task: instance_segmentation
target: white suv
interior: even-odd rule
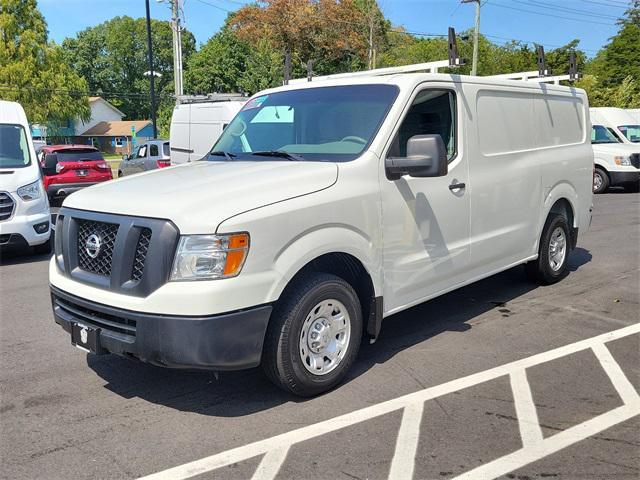
[[[92,352],[122,354],[161,366],[228,370],[260,366],[276,384],[298,395],[315,395],[337,385],[354,362],[362,339],[376,340],[384,318],[449,291],[523,263],[533,279],[550,285],[567,275],[569,252],[575,247],[579,231],[588,227],[591,218],[593,153],[590,145],[588,103],[584,90],[533,83],[436,74],[404,74],[319,81],[267,90],[252,97],[227,127],[205,160],[126,178],[81,191],[68,198],[59,213],[50,278],[55,319],[70,335],[74,345]]]

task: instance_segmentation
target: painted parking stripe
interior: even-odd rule
[[[419,402],[407,406],[404,410],[400,427],[398,434],[394,456],[392,460],[389,476],[389,480],[412,480],[413,474],[415,463],[415,456],[417,451],[420,434],[421,423],[424,406],[424,402]]]
[[[536,408],[534,404],[530,387],[526,374],[526,371],[523,369],[514,371],[510,375],[510,381],[513,394],[517,419],[518,417],[519,426],[523,447],[528,447],[533,446],[541,442],[543,438],[542,431],[539,422]]]
[[[507,375],[581,351],[595,348],[601,352],[600,347],[608,342],[640,332],[640,322],[629,326],[532,356],[390,400],[311,425],[181,465],[144,477],[143,480],[175,480],[188,478],[277,450],[287,449],[292,445],[395,411]],[[494,478],[489,472],[507,472],[550,454],[640,413],[640,406],[632,399],[638,396],[612,357],[606,359],[608,367],[603,367],[608,375],[613,371],[615,376],[611,381],[617,383],[624,393],[623,401],[631,398],[633,402],[606,413],[551,437],[529,448],[523,448],[513,453],[477,468],[485,470],[486,474],[471,477],[465,476],[479,469],[474,469],[460,478]],[[635,395],[628,391],[630,386]]]
[[[283,448],[271,450],[263,458],[252,478],[252,480],[273,480],[276,476],[285,460],[290,447],[283,447]]]

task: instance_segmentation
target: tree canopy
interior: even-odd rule
[[[67,38],[62,42],[65,58],[72,68],[86,79],[90,91],[106,98],[114,105],[125,113],[127,120],[150,118],[149,79],[143,74],[149,70],[145,19],[121,16],[79,32],[76,38]],[[151,24],[154,65],[154,71],[162,75],[155,81],[158,99],[171,102],[171,96],[174,92],[173,77],[173,64],[172,31],[168,21],[151,20]],[[195,39],[189,30],[183,30],[182,35],[183,62],[188,63],[190,57],[195,51]]]
[[[36,0],[0,0],[0,99],[20,102],[25,109],[29,121],[33,123],[48,123],[52,126],[65,123],[70,118],[87,118],[90,113],[86,92],[87,84],[80,74],[66,64],[60,47],[48,41],[46,22],[37,8]]]

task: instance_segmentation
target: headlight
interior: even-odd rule
[[[188,235],[180,237],[173,265],[171,276],[171,281],[190,280],[206,280],[233,277],[240,273],[249,249],[249,233],[239,233],[226,235]]]
[[[614,159],[615,164],[621,166],[630,166],[631,164],[630,157],[619,156],[615,156]]]
[[[42,193],[41,183],[39,179],[38,181],[32,183],[18,188],[17,191],[18,196],[24,200],[29,201],[39,199]]]

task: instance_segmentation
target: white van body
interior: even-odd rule
[[[0,248],[36,246],[41,250],[46,251],[51,233],[50,220],[50,210],[47,195],[44,193],[40,170],[25,112],[19,103],[0,100]]]
[[[626,188],[637,189],[640,182],[640,143],[622,142],[624,135],[610,121],[612,117],[607,117],[596,109],[591,109],[591,121],[592,125],[591,138],[594,154],[594,193],[605,193],[609,187],[621,186]],[[630,119],[619,115],[616,119],[624,121]],[[629,122],[624,125],[631,125]]]
[[[269,377],[284,388],[301,395],[312,395],[336,385],[354,360],[361,337],[377,338],[383,318],[521,263],[540,280],[550,284],[568,274],[567,256],[591,221],[593,154],[589,133],[588,101],[584,90],[553,85],[452,75],[419,73],[317,81],[267,90],[254,96],[230,124],[213,148],[221,153],[201,161],[142,174],[80,191],[64,201],[50,274],[56,320],[78,343],[79,328],[95,329],[95,317],[78,318],[74,305],[114,318],[135,319],[113,332],[113,324],[101,322],[97,343],[82,348],[126,354],[157,365],[225,370],[263,365]],[[122,247],[135,252],[145,230],[144,268],[136,283],[129,280],[132,258],[117,246],[106,277],[75,268],[96,246],[79,234],[76,226],[88,224],[96,235],[115,224]]]
[[[590,109],[591,120],[593,125],[600,124],[610,129],[619,139],[623,143],[639,145],[640,141],[640,125],[637,116],[632,115],[629,110],[611,107],[594,107]]]
[[[170,129],[171,161],[173,166],[198,160],[206,156],[224,129],[247,101],[238,99],[235,101],[216,101],[192,103],[179,103],[175,106],[172,117]]]

